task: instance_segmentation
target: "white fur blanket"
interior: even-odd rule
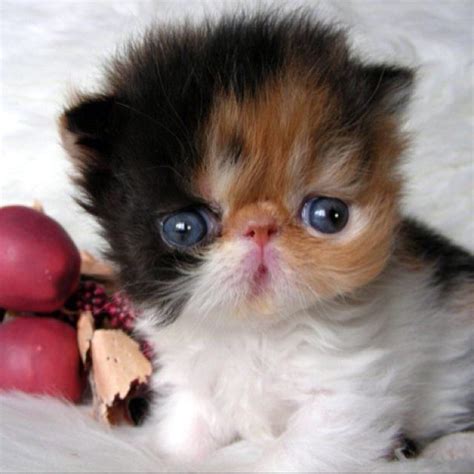
[[[169,472],[173,469],[166,465],[141,443],[133,442],[136,435],[137,428],[116,428],[111,431],[105,429],[89,416],[89,410],[66,405],[58,401],[31,397],[19,394],[0,397],[0,472],[29,472]],[[433,472],[448,473],[473,472],[474,468],[473,445],[474,447],[474,433],[460,433],[443,438],[432,445],[415,461],[394,462],[379,468],[375,472]],[[258,452],[256,448],[244,443],[238,444],[216,453],[207,465],[201,468],[206,471],[223,472],[221,465],[228,466],[235,459],[252,459]]]
[[[94,224],[72,201],[73,189],[67,177],[70,167],[59,144],[55,122],[71,86],[92,88],[100,75],[98,65],[126,38],[139,32],[153,21],[176,21],[187,15],[195,19],[234,8],[236,4],[230,1],[154,0],[129,1],[109,0],[91,2],[84,0],[50,1],[2,0],[0,4],[1,37],[0,180],[0,205],[15,203],[29,204],[35,198],[41,200],[49,213],[66,227],[80,247],[95,251],[101,246]],[[396,1],[368,0],[315,1],[288,1],[286,7],[305,6],[348,27],[356,49],[367,58],[398,62],[417,67],[419,81],[407,126],[413,135],[412,147],[405,165],[407,180],[406,209],[468,248],[474,250],[473,190],[474,186],[473,144],[472,22],[474,18],[472,1]],[[108,431],[96,424],[80,409],[49,401],[15,395],[0,398],[0,471],[165,471],[165,466],[141,445],[133,444],[134,430]],[[459,434],[433,444],[416,463],[395,463],[385,469],[394,472],[474,472],[474,460],[467,460],[474,450],[473,435]],[[219,456],[252,455],[252,446],[242,446],[222,452]],[[261,2],[239,1],[238,6],[267,4],[285,8],[282,2]]]

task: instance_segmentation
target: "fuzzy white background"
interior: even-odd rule
[[[97,251],[101,245],[93,223],[73,201],[74,190],[67,176],[72,171],[59,142],[56,121],[71,90],[78,87],[93,91],[101,77],[100,64],[132,35],[138,35],[148,24],[173,22],[188,17],[195,20],[240,6],[293,8],[300,4],[348,28],[356,50],[368,59],[392,61],[416,67],[418,71],[418,81],[414,100],[408,115],[407,126],[412,136],[412,144],[404,168],[407,179],[405,209],[473,251],[474,249],[473,79],[473,40],[474,2],[457,0],[445,1],[362,0],[277,2],[168,0],[116,1],[111,0],[79,1],[0,0],[1,38],[0,59],[0,205],[15,203],[29,204],[35,199],[41,200],[47,211],[69,231],[79,247]],[[18,413],[27,407],[11,402],[11,413],[3,410],[0,431],[5,434],[5,421],[18,422],[17,439],[9,442],[21,446],[23,434],[29,441],[28,424],[36,418],[34,410],[24,419]],[[134,451],[135,467],[150,466],[145,456],[140,460]],[[7,454],[0,444],[0,454]],[[88,466],[82,462],[75,469]],[[34,466],[25,461],[25,468]],[[16,420],[12,413],[18,411]]]

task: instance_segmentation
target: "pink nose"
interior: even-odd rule
[[[263,248],[274,235],[278,233],[278,227],[275,222],[271,221],[273,222],[257,223],[258,222],[248,224],[243,234],[246,237],[251,239],[258,245]]]

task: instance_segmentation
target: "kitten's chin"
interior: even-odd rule
[[[232,311],[217,311],[205,320],[202,326],[208,325],[212,329],[219,328],[229,330],[238,330],[242,329],[249,330],[257,330],[269,327],[278,324],[287,319],[289,315],[269,307],[261,305],[261,306],[252,308],[247,306],[241,308],[237,308]]]
[[[233,328],[261,328],[280,323],[292,317],[296,313],[303,311],[312,305],[308,304],[303,305],[301,299],[289,301],[281,298],[283,292],[272,291],[271,286],[261,285],[252,287],[252,291],[237,300],[227,299],[223,294],[221,301],[215,301],[211,307],[208,300],[207,308],[200,305],[197,300],[191,299],[184,308],[178,319],[197,322],[201,325],[208,325],[214,328],[218,327]]]

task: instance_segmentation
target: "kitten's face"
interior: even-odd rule
[[[88,196],[87,208],[99,217],[111,246],[110,256],[120,265],[123,283],[140,303],[160,307],[164,318],[190,317],[195,319],[273,321],[320,302],[347,294],[371,281],[381,272],[391,252],[393,230],[396,225],[399,182],[394,166],[402,148],[396,117],[400,100],[400,82],[412,80],[409,72],[387,68],[364,68],[350,60],[339,36],[316,27],[303,38],[294,25],[273,24],[273,37],[264,23],[249,33],[250,26],[244,22],[235,26],[227,45],[217,44],[219,30],[202,32],[201,42],[191,35],[181,35],[163,56],[143,50],[124,63],[119,63],[110,80],[112,91],[107,97],[86,100],[65,114],[63,136],[68,149],[83,170],[80,181]],[[239,51],[239,30],[248,43],[267,53],[250,60],[248,51]],[[161,69],[159,78],[144,69],[151,62]],[[293,42],[299,45],[298,54],[291,54]],[[384,75],[393,82],[383,83]]]
[[[196,193],[219,212],[220,234],[207,248],[203,265],[198,269],[197,290],[193,298],[195,307],[216,305],[221,313],[230,308],[238,313],[285,314],[312,304],[317,300],[347,293],[369,281],[381,271],[390,253],[392,232],[396,219],[396,204],[399,185],[396,176],[377,166],[375,155],[368,158],[365,154],[383,153],[385,160],[390,160],[398,151],[398,145],[387,138],[387,123],[382,131],[372,131],[372,150],[367,150],[364,133],[345,133],[334,114],[336,100],[310,84],[299,84],[296,75],[276,79],[263,86],[257,96],[239,102],[233,95],[217,98],[206,124],[202,149],[203,161],[194,173],[191,182]]]

